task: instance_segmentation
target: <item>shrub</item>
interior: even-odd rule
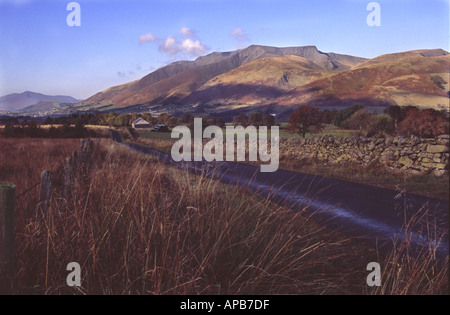
[[[430,76],[431,79],[440,89],[445,90],[445,84],[447,83],[443,78],[438,75],[433,75],[435,76]]]
[[[348,108],[342,110],[335,113],[333,121],[334,125],[339,126],[337,127],[342,127],[342,123],[352,115],[359,110],[364,108],[364,106],[359,104],[356,104]]]
[[[370,137],[377,136],[379,137],[388,136],[393,133],[394,127],[393,122],[391,117],[387,114],[381,114],[379,115],[373,115],[368,122],[366,136]]]
[[[374,113],[369,111],[365,109],[360,109],[352,115],[342,123],[342,126],[347,129],[358,130],[359,134],[362,135],[363,131],[367,131],[368,127],[373,119]]]
[[[439,112],[433,109],[428,109],[408,108],[405,112],[405,117],[402,121],[399,126],[399,131],[402,135],[407,136],[414,135],[420,137],[434,137],[439,135],[449,133],[449,124],[447,119]]]

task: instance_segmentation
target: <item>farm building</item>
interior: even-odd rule
[[[135,129],[149,129],[151,128],[151,124],[142,118],[139,118],[132,122],[132,127]]]

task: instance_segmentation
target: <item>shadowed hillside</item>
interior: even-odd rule
[[[407,105],[443,108],[448,104],[448,90],[450,58],[447,52],[441,49],[429,50],[419,50],[383,55],[369,60],[362,58],[332,53],[323,53],[313,46],[280,48],[254,45],[244,49],[231,52],[213,53],[193,61],[176,62],[155,71],[139,80],[122,85],[109,88],[74,106],[74,110],[119,110],[124,111],[138,107],[142,110],[148,110],[158,105],[162,111],[179,110],[190,111],[191,107],[206,105],[214,107],[217,112],[244,107],[250,108],[269,105],[281,107],[305,104],[330,107],[347,106],[359,103],[369,106]]]
[[[195,61],[189,62],[176,62],[159,69],[137,81],[111,88],[99,93],[81,103],[77,107],[93,107],[110,105],[121,106],[130,106],[140,104],[164,104],[176,102],[185,98],[215,77],[223,74],[259,59],[284,56],[296,56],[306,58],[307,62],[314,63],[317,68],[323,70],[336,71],[345,70],[365,60],[361,58],[331,53],[327,54],[319,51],[315,46],[281,48],[261,46],[251,46],[245,49],[231,52],[215,53],[199,58]]]
[[[432,56],[428,57],[421,54],[408,54],[408,56],[394,54],[382,57],[377,60],[366,62],[351,69],[316,81],[291,91],[285,96],[278,100],[279,105],[290,105],[306,103],[320,105],[331,105],[338,103],[345,105],[351,105],[358,102],[367,105],[414,105],[431,107],[448,106],[448,75],[450,64],[450,55]],[[441,88],[432,80],[437,74],[447,82],[446,87]]]

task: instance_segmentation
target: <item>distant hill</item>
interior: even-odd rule
[[[54,101],[49,101],[45,100],[47,101],[42,101],[37,103],[33,105],[28,106],[20,110],[23,111],[29,112],[50,111],[56,111],[65,107],[69,107],[74,104],[74,102]]]
[[[319,69],[323,71],[341,71],[346,70],[366,60],[362,58],[331,53],[323,53],[313,46],[280,48],[254,45],[245,49],[229,52],[215,52],[191,62],[185,61],[173,63],[157,70],[139,80],[126,84],[113,87],[98,93],[82,102],[78,107],[95,108],[111,105],[118,107],[123,107],[143,104],[150,105],[173,104],[185,104],[185,100],[189,99],[194,103],[201,103],[202,99],[192,99],[191,94],[202,88],[205,83],[216,77],[260,59],[269,59],[275,57],[295,56],[304,58],[301,63],[310,63],[310,67]]]
[[[242,104],[246,104],[250,105],[263,103],[268,100],[271,101],[283,96],[288,92],[296,88],[326,77],[336,73],[336,70],[326,69],[305,58],[292,55],[287,56],[262,58],[251,62],[218,76],[208,81],[200,88],[181,101],[182,103],[193,104],[201,103]]]
[[[442,49],[430,49],[428,50],[417,50],[395,53],[387,54],[376,57],[372,59],[367,60],[356,66],[360,68],[384,62],[394,62],[400,59],[410,57],[432,57],[445,56],[449,53]]]
[[[157,111],[190,111],[215,113],[242,109],[251,110],[255,107],[285,108],[305,104],[330,107],[353,105],[359,103],[369,106],[409,105],[439,108],[448,107],[450,64],[450,55],[442,49],[410,51],[383,55],[372,59],[368,59],[346,55],[322,52],[314,46],[280,48],[254,45],[245,49],[229,52],[215,52],[194,61],[186,61],[176,62],[163,67],[136,81],[113,87],[98,93],[73,107],[79,110],[116,110],[120,111],[157,109]],[[436,78],[442,83],[436,85]]]
[[[290,91],[275,101],[281,106],[300,104],[314,104],[320,106],[330,106],[335,105],[346,106],[358,103],[371,106],[399,105],[403,106],[410,105],[446,109],[449,105],[449,93],[450,55],[442,50],[424,51],[423,50],[398,54],[384,55],[362,63],[350,69],[315,81],[296,88]],[[439,77],[446,83],[440,87],[432,78]]]
[[[66,96],[58,95],[54,96],[48,95],[27,91],[27,92],[10,94],[2,97],[0,97],[0,110],[9,111],[14,111],[23,110],[24,108],[38,104],[39,102],[50,101],[68,103],[77,103],[81,101],[70,96]],[[34,109],[37,109],[36,105]]]
[[[443,49],[418,50],[388,54],[369,59],[334,53],[325,53],[312,46],[283,48],[252,45],[247,48],[230,52],[215,52],[194,61],[181,61],[172,63],[153,72],[138,80],[106,89],[81,102],[68,106],[75,99],[66,97],[58,100],[67,103],[56,103],[47,96],[40,97],[39,104],[27,109],[36,112],[43,108],[40,113],[64,114],[77,112],[90,111],[142,112],[151,110],[156,114],[164,112],[177,113],[192,112],[198,114],[232,116],[238,111],[266,111],[272,113],[285,115],[294,107],[305,104],[330,108],[350,106],[358,103],[367,106],[385,107],[390,105],[449,108],[450,54]],[[7,108],[23,108],[32,104],[24,105],[26,99],[29,103],[37,101],[36,93],[26,92],[12,98]]]

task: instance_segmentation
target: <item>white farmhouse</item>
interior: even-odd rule
[[[151,124],[142,118],[139,118],[132,122],[132,127],[135,129],[141,130],[145,129],[149,129],[151,128]]]

